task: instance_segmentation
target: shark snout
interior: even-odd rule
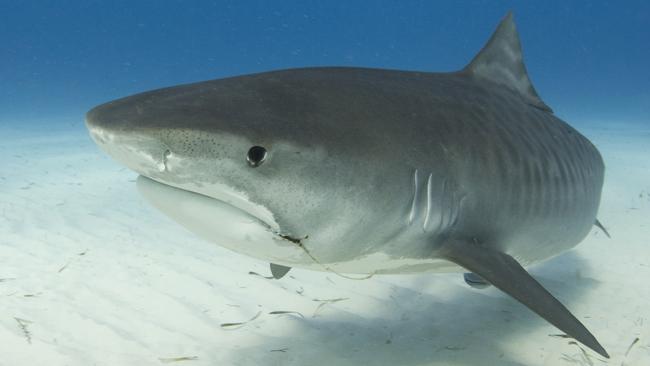
[[[86,121],[87,126],[90,136],[100,148],[114,159],[140,174],[151,177],[158,175],[167,171],[167,161],[171,153],[169,148],[157,138],[141,131],[131,131],[123,129],[114,128],[102,120],[94,119],[90,116]]]
[[[127,109],[124,102],[114,101],[97,106],[86,113],[86,124],[88,128],[96,130],[100,129],[104,131],[123,129],[134,127],[131,120],[132,116]]]

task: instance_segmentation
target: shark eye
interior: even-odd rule
[[[251,167],[257,167],[262,164],[265,160],[267,156],[267,151],[264,147],[260,146],[254,146],[249,149],[247,156],[247,161]]]

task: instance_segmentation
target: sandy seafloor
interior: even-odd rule
[[[239,255],[197,238],[149,206],[137,192],[134,181],[137,175],[109,159],[94,146],[80,121],[63,120],[32,127],[7,127],[10,123],[0,122],[0,365],[380,365],[650,365],[650,127],[610,123],[605,127],[579,128],[598,146],[606,161],[607,175],[599,217],[612,234],[611,241],[596,229],[575,249],[529,270],[585,323],[613,357],[608,361],[589,351],[584,352],[569,339],[553,336],[561,333],[521,305],[495,289],[475,290],[465,285],[459,274],[380,276],[361,281],[345,279],[334,274],[294,270],[279,282],[248,273],[268,274],[268,264]],[[256,319],[240,327],[224,327],[220,324],[246,321],[258,314]],[[278,311],[295,311],[301,314],[269,314]]]

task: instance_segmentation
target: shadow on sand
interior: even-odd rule
[[[546,352],[541,343],[549,345],[547,336],[543,335],[539,347],[531,346],[530,333],[543,327],[547,327],[547,323],[522,305],[496,289],[474,290],[461,283],[460,275],[417,276],[407,287],[390,284],[390,291],[385,297],[380,316],[364,317],[357,312],[331,311],[317,318],[292,319],[285,333],[263,338],[260,344],[244,347],[231,358],[233,365],[263,364],[268,365],[461,365],[523,365],[525,361],[517,359],[517,353],[531,352],[539,355],[540,364],[544,362]],[[570,252],[532,268],[533,275],[569,308],[580,300],[581,294],[597,285],[595,280],[575,275],[577,270],[587,270],[587,265],[575,253]],[[526,348],[513,353],[521,339],[527,339]],[[567,339],[555,338],[551,346],[565,344]],[[436,293],[436,282],[447,289],[444,293]],[[452,280],[458,282],[450,292],[448,281]],[[589,328],[589,321],[580,314],[576,314]],[[554,328],[549,328],[549,334],[562,333]],[[534,336],[541,337],[538,331]]]

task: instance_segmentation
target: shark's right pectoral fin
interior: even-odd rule
[[[451,240],[443,246],[438,256],[453,262],[480,276],[493,285],[514,298],[564,332],[604,357],[610,358],[607,352],[581,322],[573,316],[567,308],[562,304],[539,283],[512,257],[506,254],[470,241]]]

